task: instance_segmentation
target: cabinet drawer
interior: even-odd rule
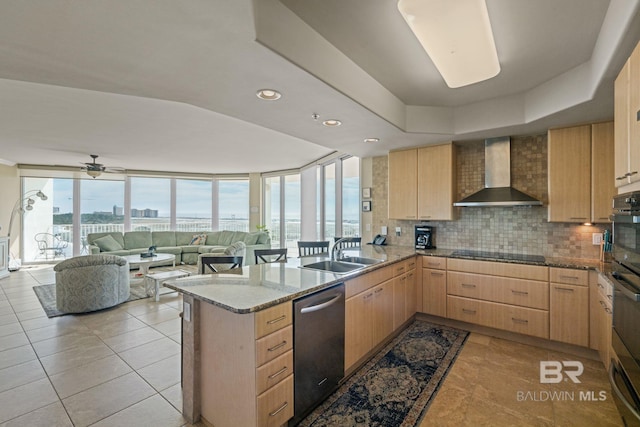
[[[602,273],[599,273],[597,279],[597,286],[600,297],[610,304],[612,303],[613,293],[613,287],[611,283],[604,277]]]
[[[292,349],[293,341],[293,327],[290,325],[256,341],[256,366],[260,366],[270,361]]]
[[[453,296],[447,296],[447,314],[449,318],[490,327],[548,339],[549,337],[549,315],[547,311],[471,299]]]
[[[260,394],[289,376],[293,373],[293,352],[291,350],[258,368],[256,374],[257,381],[256,382],[257,394]]]
[[[294,386],[293,375],[289,375],[287,378],[257,397],[258,417],[258,421],[257,425],[261,427],[280,427],[293,417],[294,409]]]
[[[447,294],[479,299],[490,301],[546,310],[548,309],[548,299],[549,295],[547,282],[500,277],[496,276],[478,275],[468,273],[452,272],[447,272]]]
[[[588,286],[588,271],[586,270],[569,269],[552,267],[550,269],[550,282],[569,284],[577,285],[582,286]]]
[[[393,275],[394,277],[399,276],[405,273],[407,270],[405,261],[400,261],[402,262],[398,262],[392,266],[393,270]]]
[[[435,269],[445,270],[447,267],[447,258],[438,257],[430,256],[422,256],[422,267],[426,268]]]
[[[393,276],[393,266],[389,266],[387,267],[381,268],[349,280],[345,282],[345,297],[349,298],[367,290],[375,286],[392,278]]]
[[[450,258],[447,262],[447,267],[449,271],[455,271],[517,278],[543,281],[547,281],[549,277],[549,268],[545,266],[540,266],[520,264],[460,259]]]
[[[255,321],[256,339],[261,338],[279,329],[292,324],[292,302],[286,302],[255,313]]]
[[[407,273],[408,272],[416,268],[417,261],[417,257],[413,257],[405,261],[405,265]]]

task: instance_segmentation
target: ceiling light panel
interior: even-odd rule
[[[282,95],[278,91],[271,89],[261,89],[256,92],[257,97],[264,100],[276,100],[280,99]]]
[[[495,77],[501,71],[485,0],[398,0],[398,8],[401,14],[427,53],[449,87],[454,88],[465,86]]]

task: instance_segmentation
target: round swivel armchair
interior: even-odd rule
[[[94,311],[114,306],[128,300],[130,295],[129,270],[128,260],[116,255],[101,254],[75,257],[58,263],[54,268],[56,279],[56,301],[58,310],[70,313],[81,313]]]

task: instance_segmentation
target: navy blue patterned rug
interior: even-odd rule
[[[332,426],[341,427],[349,426],[412,427],[418,425],[467,338],[469,333],[458,329],[436,325],[420,320],[416,320],[377,355],[350,378],[333,394],[298,425],[308,427]]]

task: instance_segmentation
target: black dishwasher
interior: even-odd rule
[[[289,422],[290,426],[297,424],[337,388],[339,381],[344,377],[345,297],[344,284],[342,283],[325,290],[294,300],[294,418]]]

